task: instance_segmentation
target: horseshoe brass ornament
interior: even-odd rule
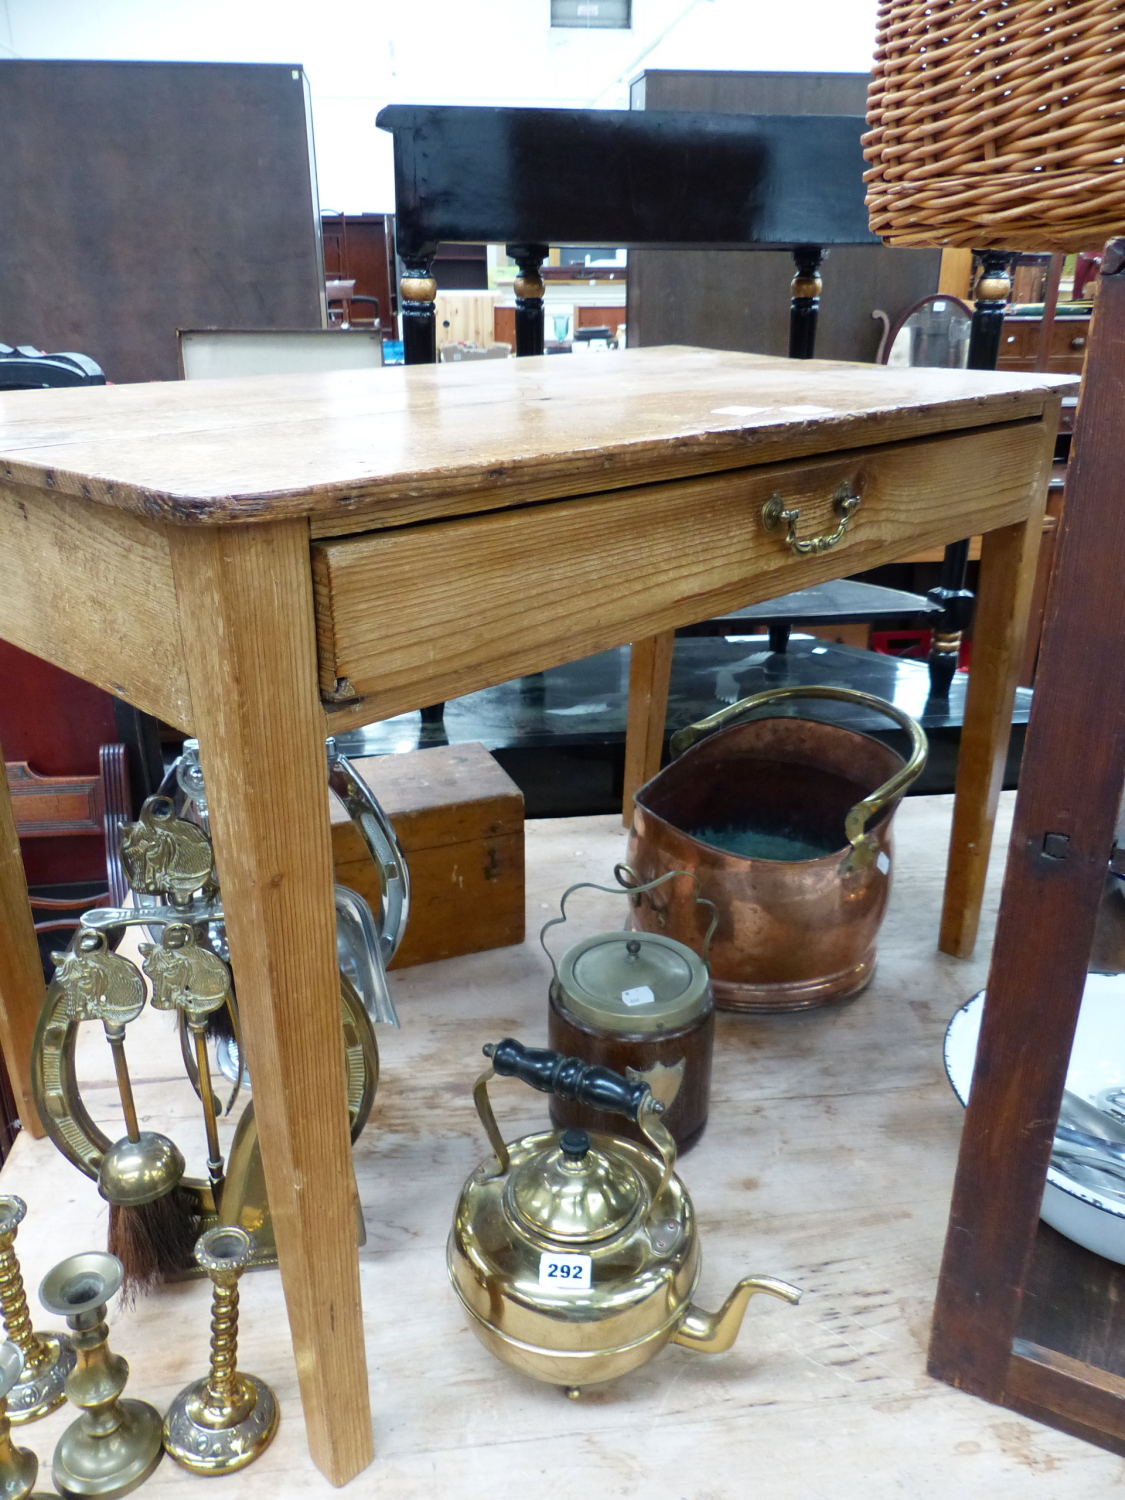
[[[104,1155],[112,1143],[86,1110],[76,1072],[76,1051],[81,1017],[72,1015],[68,994],[56,976],[49,985],[32,1046],[32,1092],[47,1135],[64,1157],[96,1182]],[[276,1266],[276,1253],[261,1164],[256,1121],[252,1100],[240,1116],[227,1156],[225,1182],[218,1202],[208,1180],[184,1177],[179,1185],[192,1194],[200,1233],[217,1224],[237,1224],[255,1234],[258,1241],[253,1266]],[[379,1063],[376,1036],[359,996],[347,978],[341,974],[341,1020],[344,1038],[347,1096],[353,1144],[370,1116],[378,1081]],[[202,1274],[193,1268],[189,1276]]]
[[[151,895],[166,895],[175,903],[187,902],[200,888],[214,886],[213,857],[210,841],[202,828],[176,816],[173,798],[159,793],[145,800],[138,821],[122,829],[121,856],[130,885],[135,892]]]
[[[235,986],[229,967],[222,903],[207,826],[206,794],[196,748],[192,742],[122,837],[122,858],[136,904],[88,911],[69,951],[55,955],[57,971],[48,988],[32,1046],[32,1092],[48,1136],[71,1164],[97,1183],[114,1144],[93,1119],[83,1099],[75,1061],[82,1022],[101,1021],[112,1043],[144,1009],[147,985],[138,968],[114,950],[125,928],[139,926],[150,941],[139,944],[154,1009],[176,1012],[186,1075],[203,1105],[207,1139],[207,1178],[180,1177],[179,1186],[188,1193],[195,1235],[217,1225],[240,1227],[255,1235],[254,1267],[278,1264],[252,1099],[242,1111],[224,1157],[219,1129],[220,1106],[210,1087],[212,1063],[207,1048],[208,1018],[227,1006],[237,1045],[241,1042]],[[353,1143],[368,1122],[379,1079],[379,1055],[373,1021],[397,1023],[383,967],[401,937],[409,900],[409,874],[389,823],[369,793],[363,796],[349,785],[350,813],[363,823],[364,840],[380,854],[385,896],[380,923],[355,893],[337,889],[337,918],[351,964],[340,968],[340,1021],[343,1038],[348,1112]],[[336,756],[336,777],[349,783],[354,772]],[[356,1194],[358,1239],[363,1242],[363,1223]],[[242,1077],[241,1069],[226,1112],[232,1109]]]
[[[762,526],[768,532],[773,532],[782,524],[786,524],[785,546],[798,555],[817,555],[833,549],[843,538],[854,513],[861,503],[861,497],[851,493],[847,484],[841,484],[833,499],[832,508],[840,523],[834,532],[801,540],[796,533],[800,514],[799,508],[786,508],[780,494],[774,494],[764,505],[762,511]]]

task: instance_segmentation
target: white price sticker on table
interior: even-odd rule
[[[545,1252],[541,1255],[539,1273],[539,1285],[543,1288],[557,1290],[589,1290],[591,1286],[592,1257],[585,1254],[561,1254]]]

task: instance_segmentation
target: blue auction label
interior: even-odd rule
[[[592,1257],[584,1254],[564,1254],[545,1252],[540,1257],[539,1282],[540,1287],[551,1290],[588,1290],[591,1286]]]

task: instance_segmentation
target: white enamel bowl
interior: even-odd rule
[[[1125,975],[1090,974],[1087,978],[1067,1076],[1067,1089],[1089,1102],[1108,1087],[1125,1086]],[[1041,1217],[1055,1229],[1077,1243],[1115,1262],[1125,1264],[1125,1203],[1114,1196],[1101,1196],[1051,1165],[1041,1205]],[[983,990],[972,998],[953,1017],[945,1034],[944,1065],[951,1085],[963,1105],[968,1102],[984,1000]]]

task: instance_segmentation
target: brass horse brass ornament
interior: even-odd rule
[[[237,1118],[225,1153],[219,1131],[223,1105],[215,1093],[209,1042],[215,1044],[217,1070],[224,1072],[224,1056],[234,1064],[226,1115],[251,1082],[242,1055],[235,976],[230,972],[222,898],[210,843],[206,793],[195,743],[191,740],[155,795],[147,799],[136,822],[122,830],[121,856],[136,903],[86,911],[68,951],[54,955],[57,967],[42,1007],[32,1049],[32,1090],[47,1133],[63,1155],[95,1182],[110,1205],[110,1247],[124,1262],[126,1296],[166,1280],[200,1272],[191,1250],[201,1233],[218,1226],[236,1227],[252,1235],[251,1266],[277,1264],[252,1098]],[[389,821],[343,755],[329,741],[326,781],[344,802],[381,874],[382,902],[377,916],[356,892],[336,887],[341,1022],[346,1066],[347,1101],[353,1141],[367,1122],[379,1078],[375,1022],[398,1025],[384,970],[401,939],[409,907],[409,874]],[[140,1129],[125,1050],[126,1028],[150,1005],[176,1015],[183,1069],[201,1107],[207,1142],[206,1176],[188,1176],[184,1155],[169,1136]],[[111,1141],[85,1104],[77,1069],[79,1028],[99,1020],[112,1053],[125,1133]],[[115,951],[127,928],[145,928],[149,940],[140,944],[141,965]]]
[[[692,1302],[702,1265],[692,1200],[675,1172],[676,1145],[661,1120],[664,1108],[644,1082],[630,1082],[617,1073],[508,1039],[484,1049],[492,1064],[475,1084],[474,1101],[494,1152],[467,1180],[457,1206],[446,1253],[450,1278],[475,1334],[495,1356],[525,1374],[566,1389],[568,1396],[623,1375],[655,1356],[669,1342],[709,1354],[729,1349],[737,1337],[749,1297],[761,1291],[795,1304],[802,1293],[776,1277],[748,1276],[739,1281],[718,1313],[709,1313]],[[638,1124],[649,1146],[579,1129],[541,1133],[505,1144],[496,1124],[486,1088],[495,1075],[518,1077],[540,1091],[622,1115]]]

